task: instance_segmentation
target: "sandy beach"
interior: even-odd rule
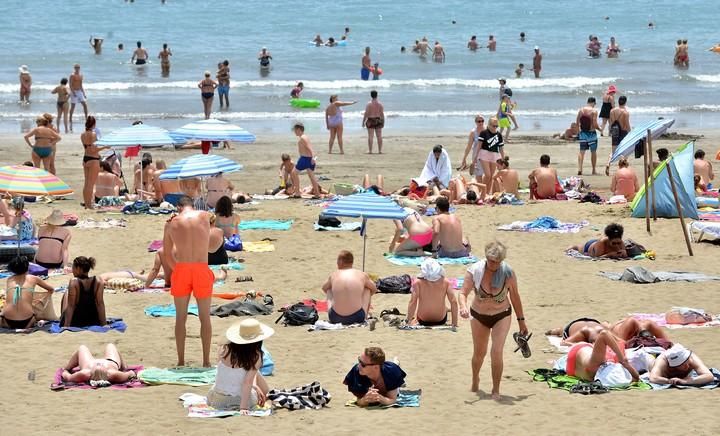
[[[172,318],[150,318],[143,313],[145,306],[171,303],[170,294],[105,294],[107,316],[122,317],[129,327],[125,333],[0,334],[0,353],[4,376],[0,408],[5,414],[0,434],[185,434],[253,433],[258,434],[405,434],[416,431],[434,434],[506,433],[511,434],[717,434],[713,412],[717,392],[700,390],[626,391],[586,397],[548,388],[545,383],[533,382],[526,370],[551,366],[549,362],[558,357],[542,333],[583,315],[613,322],[631,312],[665,312],[673,306],[700,307],[711,313],[720,312],[717,284],[667,283],[640,285],[611,281],[598,275],[599,270],[618,272],[638,262],[585,261],[568,258],[563,249],[599,235],[606,224],[616,221],[624,226],[626,236],[657,252],[657,260],[638,261],[648,269],[717,273],[718,245],[694,243],[695,257],[688,256],[678,219],[659,219],[652,224],[652,236],[645,232],[645,220],[631,218],[627,205],[580,204],[575,201],[545,201],[516,206],[458,206],[457,213],[478,256],[486,243],[496,238],[508,246],[507,262],[516,270],[528,325],[533,333],[531,358],[515,353],[511,335],[506,344],[502,402],[491,401],[489,356],[481,372],[481,394],[469,392],[472,342],[468,320],[461,320],[458,331],[402,331],[380,324],[374,332],[364,328],[309,333],[306,328],[274,326],[277,334],[264,343],[275,359],[275,374],[267,379],[271,387],[292,387],[318,380],[333,396],[329,409],[293,412],[282,410],[267,418],[190,419],[177,396],[188,391],[204,395],[208,387],[156,386],[124,391],[98,390],[53,392],[48,388],[54,373],[81,343],[98,353],[107,342],[116,343],[128,364],[172,368],[176,360]],[[243,219],[293,219],[291,231],[245,231],[242,240],[276,239],[274,253],[240,253],[247,269],[231,273],[221,292],[255,289],[273,295],[276,308],[307,298],[323,299],[320,287],[334,267],[338,250],[353,250],[358,268],[361,262],[362,238],[355,232],[314,232],[312,225],[322,209],[299,200],[264,201],[245,209],[236,209]],[[368,155],[365,136],[345,137],[346,155],[327,155],[327,132],[308,131],[318,156],[318,174],[331,179],[320,184],[328,188],[334,183],[360,183],[363,174],[384,174],[386,189],[397,189],[419,173],[433,144],[444,144],[457,167],[467,140],[466,132],[453,136],[402,134],[388,129],[383,155]],[[382,346],[389,358],[396,357],[407,374],[407,387],[423,390],[421,407],[370,411],[344,406],[352,396],[341,382],[365,346]],[[164,216],[128,216],[128,227],[102,230],[72,228],[71,258],[81,255],[97,258],[96,273],[126,269],[149,269],[154,255],[146,250],[151,240],[161,239]],[[288,135],[259,138],[257,143],[217,152],[243,164],[245,170],[227,176],[243,192],[259,193],[276,185],[281,152],[297,155],[294,137]],[[505,147],[512,167],[519,171],[522,185],[541,154],[549,154],[561,177],[576,174],[577,143],[550,139],[549,133],[530,137],[513,131],[513,142]],[[38,224],[56,207],[84,218],[102,219],[109,216],[80,208],[82,148],[77,135],[64,135],[58,146],[57,174],[75,189],[75,196],[49,204],[32,204],[27,207]],[[373,220],[368,227],[366,271],[381,276],[419,273],[417,268],[393,266],[382,257],[394,230],[390,221]],[[720,367],[720,328],[671,330],[671,339],[695,351],[709,366]],[[496,226],[518,220],[530,220],[548,214],[564,222],[590,221],[590,225],[576,234],[535,234],[497,231]],[[22,163],[31,155],[20,134],[0,136],[0,165]],[[187,365],[199,366],[201,357],[198,319],[188,318]],[[395,307],[405,314],[410,296],[379,294],[372,301],[375,313]],[[703,135],[695,144],[714,159],[720,131],[682,132]],[[239,318],[213,318],[213,361],[226,329]],[[153,158],[171,163],[195,151],[153,150]],[[583,177],[597,191],[607,196],[610,178],[602,175]],[[608,136],[600,141],[598,172],[602,173],[610,146]],[[656,140],[652,146],[675,150],[683,140]],[[464,266],[445,267],[449,277],[463,276]],[[55,287],[68,283],[69,275],[49,279]],[[238,275],[252,275],[253,282],[233,283]],[[271,325],[278,315],[258,318]],[[630,162],[642,174],[640,160]],[[60,295],[55,295],[55,308],[60,308]],[[584,173],[589,173],[587,154]]]

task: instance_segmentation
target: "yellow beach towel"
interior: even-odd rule
[[[270,252],[275,251],[274,245],[269,241],[259,241],[255,242],[243,242],[243,251],[250,252]]]

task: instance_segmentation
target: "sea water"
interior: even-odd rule
[[[55,96],[49,93],[80,62],[90,109],[102,127],[116,127],[137,119],[171,129],[203,116],[198,83],[207,69],[215,76],[218,62],[228,59],[231,71],[230,109],[213,115],[236,123],[257,134],[287,132],[293,120],[304,120],[311,131],[324,130],[324,106],[333,93],[343,101],[358,100],[358,104],[345,108],[346,130],[360,130],[362,112],[372,89],[377,89],[388,116],[387,131],[462,133],[471,128],[474,114],[492,115],[498,108],[498,77],[506,77],[517,105],[516,114],[522,132],[565,129],[589,96],[595,96],[600,104],[603,91],[612,83],[627,97],[633,123],[660,116],[676,118],[676,127],[695,129],[720,127],[720,54],[709,52],[720,16],[715,4],[690,0],[625,1],[605,0],[600,2],[543,0],[465,1],[447,0],[405,1],[290,1],[174,0],[96,1],[2,0],[0,34],[0,130],[18,132],[29,126],[36,115],[45,111],[55,114]],[[623,50],[618,59],[588,59],[584,48],[590,34],[598,35],[604,47],[613,35]],[[410,52],[415,40],[424,36],[445,46],[446,62],[440,65]],[[27,64],[33,77],[32,105],[18,105],[18,66]],[[289,92],[298,80],[305,83],[303,97],[322,100],[320,109],[295,109],[288,106]],[[362,51],[371,46],[371,58],[385,71],[379,81],[359,81]],[[672,63],[676,39],[689,39],[691,64],[688,70],[677,70]],[[352,28],[346,47],[314,47],[308,43],[318,34],[339,40],[346,26]],[[162,77],[157,55],[165,42],[173,52],[170,77]],[[149,52],[151,63],[141,68],[128,63],[138,40]],[[467,50],[466,43],[473,34],[484,47],[491,33],[497,40],[497,52]],[[256,58],[261,46],[266,46],[273,55],[271,72],[263,75]],[[538,45],[544,57],[541,79],[532,76],[533,47]],[[97,56],[87,42],[91,35],[104,38],[103,53]],[[514,70],[522,62],[527,70],[521,79],[514,79]],[[526,41],[520,42],[519,33],[525,31]]]

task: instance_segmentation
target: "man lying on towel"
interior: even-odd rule
[[[83,345],[79,346],[78,350],[73,353],[67,365],[65,365],[62,375],[62,380],[67,382],[80,383],[88,383],[95,387],[106,387],[112,384],[122,384],[138,377],[134,370],[127,370],[126,366],[119,352],[114,344],[106,344],[104,358],[98,359],[94,358],[87,346]],[[75,372],[70,372],[75,368],[80,368]]]
[[[656,359],[651,371],[649,379],[651,383],[660,384],[699,386],[714,382],[714,376],[708,368],[696,354],[679,344],[675,344],[674,346],[663,353]],[[697,373],[695,377],[690,375],[693,370]]]
[[[382,405],[389,406],[396,402],[399,392],[399,388],[403,386],[406,373],[395,363],[386,361],[384,351],[378,347],[368,347],[358,358],[358,363],[352,367],[346,376],[343,383],[348,386],[348,391],[354,394],[357,398],[357,406],[364,407],[375,405]]]
[[[431,187],[435,187],[439,190],[448,188],[452,172],[449,155],[442,145],[436,145],[429,154],[421,174],[416,180],[419,185],[426,184]]]
[[[372,295],[378,292],[374,283],[365,272],[353,268],[354,257],[351,252],[342,249],[337,258],[337,270],[332,273],[322,287],[328,298],[329,305],[328,316],[329,321],[334,324],[340,323],[346,325],[364,323],[368,316]]]
[[[556,169],[549,167],[550,163],[550,155],[543,154],[540,158],[540,167],[534,169],[528,176],[530,183],[530,199],[542,200],[543,199],[556,199],[557,194],[563,193],[563,189],[560,185]]]

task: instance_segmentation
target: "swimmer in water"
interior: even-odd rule
[[[269,69],[270,67],[270,61],[272,58],[272,56],[266,47],[262,47],[262,48],[257,57],[259,61],[260,65],[261,68],[265,69]]]

